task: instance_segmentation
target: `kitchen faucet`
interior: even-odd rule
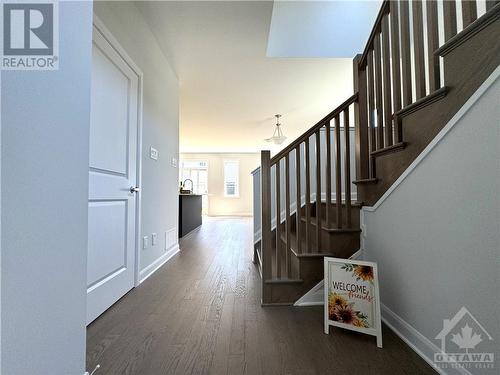
[[[191,187],[190,191],[192,194],[193,190],[193,186],[194,184],[192,180],[190,179],[185,179],[183,183],[183,187],[185,191],[186,189],[186,181],[190,181],[191,183]]]

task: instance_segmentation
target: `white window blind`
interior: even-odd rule
[[[239,161],[224,161],[224,196],[229,197],[239,197]]]

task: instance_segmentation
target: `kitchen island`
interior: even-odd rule
[[[183,237],[197,228],[202,225],[202,195],[196,194],[179,194],[179,237]]]

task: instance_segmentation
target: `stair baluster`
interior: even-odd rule
[[[344,158],[345,190],[345,197],[346,219],[346,227],[351,229],[351,186],[350,159],[350,146],[349,113],[349,108],[346,108],[343,113],[344,123],[344,134],[345,138],[344,147]],[[338,211],[341,207],[337,206]]]
[[[340,114],[337,114],[334,119],[335,129],[334,135],[335,145],[335,167],[336,189],[336,228],[338,229],[342,228],[342,189],[341,156],[341,147],[340,124]],[[343,130],[348,132],[348,128]]]
[[[426,4],[427,16],[427,29],[428,51],[429,80],[429,90],[431,93],[440,88],[440,73],[439,56],[437,56],[433,53],[439,48],[438,21],[438,15],[437,2],[433,0],[427,0]],[[394,106],[394,112],[396,112],[402,108]]]
[[[415,84],[416,100],[420,99],[426,96],[425,72],[424,57],[423,23],[422,5],[422,1],[412,1],[413,25],[413,33],[414,45],[413,45],[415,69]]]
[[[444,26],[444,30],[445,42],[452,38],[457,32],[457,20],[456,5],[456,1],[443,1]]]
[[[301,143],[300,143],[295,147],[296,157],[296,247],[297,253],[301,254],[302,252],[301,240],[302,232],[302,226],[301,222],[302,218],[301,201],[302,201],[301,196],[301,176],[302,166],[300,153]]]
[[[376,112],[376,122],[377,146],[376,150],[384,148],[384,139],[383,116],[383,104],[382,100],[383,96],[382,85],[382,61],[380,39],[380,34],[377,34],[374,39],[375,74]]]
[[[462,2],[462,13],[463,25],[464,29],[466,27],[477,19],[477,5],[475,0],[471,1],[472,0],[465,0],[463,1]]]
[[[291,228],[290,205],[290,197],[291,193],[290,188],[290,162],[289,153],[287,153],[285,157],[285,194],[286,192],[285,201],[285,228],[286,232],[285,243],[286,241],[285,250],[285,266],[286,278],[290,278],[291,274]]]
[[[316,232],[315,230],[316,238],[316,248],[318,253],[322,252],[321,251],[321,148],[320,129],[318,129],[315,134],[315,144],[316,166],[316,196],[315,200],[316,214]]]
[[[331,225],[331,196],[332,192],[331,183],[331,177],[332,173],[331,164],[331,134],[330,121],[327,121],[325,127],[326,151],[325,166],[326,198],[325,196],[326,204],[326,213],[325,211],[326,219],[326,226],[329,228]]]
[[[368,115],[369,136],[370,172],[369,176],[363,176],[357,179],[374,178],[376,174],[375,171],[375,159],[371,153],[377,150],[376,141],[375,105],[374,92],[374,72],[373,51],[369,51],[368,56],[368,63],[367,61],[368,69],[368,108],[369,106]],[[360,118],[360,127],[366,124],[365,123],[364,119]]]
[[[393,121],[394,133],[394,143],[400,143],[402,139],[401,129],[398,122],[393,118],[392,113],[394,113],[401,109],[401,88],[400,65],[399,23],[399,9],[397,1],[391,1],[390,5],[391,37],[392,74],[392,95],[393,112],[388,114],[390,117],[390,121]],[[430,1],[436,6],[436,0]],[[438,61],[437,69],[439,74],[439,59]]]
[[[382,20],[382,28],[381,37],[382,41],[383,75],[383,109],[385,132],[385,147],[391,146],[393,143],[392,114],[391,91],[391,74],[390,70],[391,66],[390,63],[389,34],[389,16],[387,13]]]
[[[311,236],[311,202],[310,197],[311,193],[310,180],[311,179],[310,172],[310,137],[308,136],[305,141],[305,191],[305,201],[306,219],[305,226],[306,248],[307,253],[312,251]]]
[[[410,40],[409,6],[408,1],[400,1],[400,6],[401,38],[401,44],[402,76],[402,88],[403,106],[405,107],[412,103],[412,83],[411,63]],[[451,1],[445,1],[445,3],[451,3]]]
[[[281,166],[280,159],[278,159],[275,164],[275,185],[276,221],[276,237],[275,253],[276,265],[276,278],[281,279],[281,239],[279,234],[281,226],[281,189],[280,185],[281,179]]]

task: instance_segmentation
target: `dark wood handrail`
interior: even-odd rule
[[[384,0],[382,4],[375,22],[367,42],[360,60],[359,61],[359,67],[364,67],[369,50],[371,49],[373,40],[376,34],[380,31],[381,27],[382,19],[385,14],[389,12],[390,8],[390,0]]]
[[[287,146],[277,154],[271,158],[271,166],[277,162],[282,159],[285,155],[293,150],[301,143],[306,139],[312,135],[328,121],[332,120],[336,116],[343,112],[348,106],[357,101],[358,97],[358,93],[355,93],[331,112],[319,121],[313,126],[301,135],[293,142]]]

